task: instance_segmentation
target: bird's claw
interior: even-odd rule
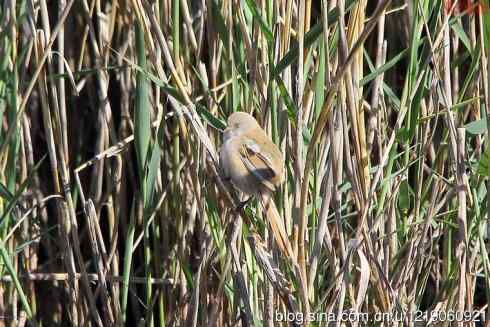
[[[243,210],[246,205],[250,202],[251,198],[250,196],[247,200],[240,202],[240,204],[236,207],[236,211],[238,211],[238,212]]]

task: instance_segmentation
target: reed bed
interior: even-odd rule
[[[0,326],[292,326],[425,326],[433,322],[441,326],[488,326],[490,287],[489,237],[490,193],[486,192],[490,170],[487,132],[490,103],[489,84],[490,0],[306,0],[284,1],[263,0],[51,1],[5,0],[0,3],[0,321]],[[241,208],[239,192],[222,177],[218,153],[227,117],[234,111],[251,112],[286,156],[286,179],[273,198],[286,225],[299,264],[296,268],[280,254],[256,200]]]

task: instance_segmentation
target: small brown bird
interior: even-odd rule
[[[220,149],[220,162],[225,178],[229,178],[234,186],[247,196],[255,196],[259,199],[271,228],[274,237],[281,251],[294,262],[296,262],[284,224],[272,199],[271,195],[283,181],[285,168],[283,155],[279,149],[271,140],[251,114],[243,112],[234,112],[228,119],[228,126],[224,133],[222,145]]]

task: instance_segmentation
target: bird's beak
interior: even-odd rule
[[[232,137],[233,133],[233,129],[232,128],[228,126],[224,131],[223,134],[223,139],[225,140],[231,137]]]

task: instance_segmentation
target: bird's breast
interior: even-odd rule
[[[222,163],[223,169],[231,180],[234,186],[242,192],[248,195],[255,195],[259,190],[259,184],[256,178],[252,175],[244,164],[239,149],[240,151],[241,144],[235,140],[229,139],[223,143],[220,153],[220,159]]]

